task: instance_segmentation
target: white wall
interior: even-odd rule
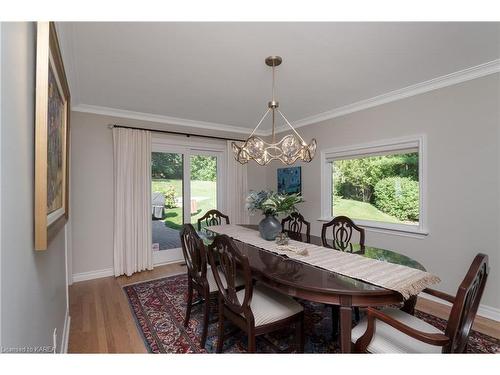
[[[65,237],[64,230],[60,231],[47,250],[42,252],[34,252],[33,215],[34,175],[34,135],[35,61],[36,27],[34,23],[2,23],[1,38],[1,74],[2,80],[1,91],[1,182],[2,219],[1,224],[1,303],[2,307],[1,322],[1,340],[3,348],[16,348],[52,345],[54,328],[57,328],[59,340],[57,350],[61,349],[66,312]]]
[[[154,129],[161,129],[230,137],[243,138],[243,135],[224,132],[206,131],[162,124],[113,117],[79,112],[72,112],[71,124],[72,128],[71,169],[71,178],[72,242],[72,262],[73,274],[80,278],[90,275],[111,275],[113,264],[113,158],[112,133],[107,125],[116,123],[124,125],[136,126]],[[248,173],[249,189],[258,189],[266,184],[266,176],[261,169],[251,165]]]
[[[427,135],[427,181],[428,223],[429,235],[421,238],[411,238],[398,235],[367,232],[366,242],[370,245],[395,250],[415,259],[441,278],[442,282],[437,288],[455,294],[475,254],[480,251],[489,255],[491,271],[482,303],[500,309],[500,294],[497,289],[500,284],[500,242],[499,238],[500,218],[500,165],[499,160],[500,136],[500,84],[499,73],[358,112],[298,129],[306,142],[315,137],[318,142],[317,157],[309,164],[302,163],[302,186],[305,203],[301,205],[300,211],[312,224],[312,234],[320,235],[322,222],[316,220],[321,217],[320,196],[320,153],[322,149],[368,143],[386,139],[423,134]],[[268,188],[276,190],[276,168],[282,166],[275,163],[269,168],[267,184]]]

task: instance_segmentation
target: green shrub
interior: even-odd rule
[[[419,185],[417,181],[415,181],[408,177],[388,177],[381,180],[374,187],[375,205],[378,209],[403,221],[418,221],[419,215]]]
[[[161,191],[165,196],[165,207],[168,208],[174,208],[176,207],[175,196],[176,194],[174,186],[170,185],[167,185],[167,187]]]

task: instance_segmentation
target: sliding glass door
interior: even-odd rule
[[[198,218],[202,217],[208,210],[213,209],[223,210],[221,196],[223,174],[221,166],[224,162],[224,152],[222,148],[216,149],[200,149],[187,145],[177,145],[164,142],[153,143],[151,192],[152,204],[152,247],[154,263],[159,264],[183,260],[179,232],[184,223],[192,223],[196,227]]]

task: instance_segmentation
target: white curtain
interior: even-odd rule
[[[113,128],[114,174],[114,276],[125,275],[129,276],[136,272],[153,268],[152,259],[151,210],[151,133],[147,131],[118,128]]]
[[[234,158],[232,148],[232,141],[227,141],[227,169],[226,178],[227,208],[226,210],[232,224],[249,224],[249,217],[248,212],[245,207],[245,200],[248,193],[247,170],[247,165],[243,165],[237,162]]]

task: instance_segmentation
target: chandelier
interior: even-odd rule
[[[293,127],[283,114],[279,109],[279,104],[275,99],[275,68],[281,64],[282,58],[278,56],[270,56],[265,59],[265,63],[272,68],[272,99],[268,104],[268,108],[250,135],[242,145],[233,142],[232,147],[235,159],[241,164],[245,164],[250,160],[254,160],[260,165],[265,165],[274,160],[279,160],[283,163],[289,165],[299,160],[306,162],[310,162],[314,157],[317,144],[314,138],[308,145]],[[267,142],[254,134],[264,120],[271,112],[272,116],[272,134],[271,143]],[[293,133],[287,135],[277,142],[275,134],[275,126],[276,114],[280,115],[291,129]]]

